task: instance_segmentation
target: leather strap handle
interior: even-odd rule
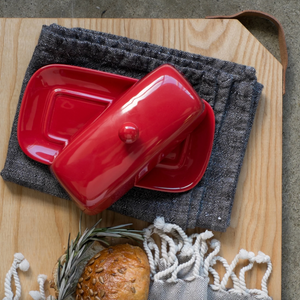
[[[255,10],[244,10],[244,11],[228,16],[207,16],[206,19],[239,19],[240,17],[247,16],[251,16],[264,18],[269,20],[270,21],[277,27],[278,31],[279,48],[280,48],[281,63],[283,68],[283,94],[285,94],[286,74],[286,72],[288,64],[288,55],[285,37],[284,31],[282,26],[280,22],[273,16],[264,12]]]

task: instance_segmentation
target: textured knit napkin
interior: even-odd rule
[[[181,72],[192,85],[198,94],[210,104],[214,110],[216,121],[216,127],[214,143],[211,158],[206,172],[203,178],[197,186],[188,192],[175,194],[159,192],[138,188],[133,188],[109,209],[129,216],[151,222],[158,216],[163,216],[168,221],[179,225],[184,228],[204,227],[212,230],[225,231],[229,225],[232,206],[238,179],[259,98],[263,86],[257,82],[254,68],[216,59],[172,49],[109,34],[78,28],[68,29],[54,24],[49,26],[43,26],[39,40],[25,75],[18,106],[11,134],[5,166],[1,173],[3,179],[62,198],[69,199],[67,194],[50,173],[48,166],[36,162],[27,157],[20,149],[17,139],[17,125],[20,106],[25,88],[30,78],[37,69],[49,64],[66,64],[89,68],[136,78],[141,78],[162,64],[167,63],[171,64]]]

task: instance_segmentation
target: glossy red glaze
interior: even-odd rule
[[[205,101],[204,101],[207,111],[206,116],[197,128],[178,146],[165,157],[155,168],[139,181],[134,186],[165,192],[184,192],[189,190],[196,186],[203,176],[208,165],[213,144],[215,125],[214,113],[210,105]]]
[[[119,130],[119,136],[122,141],[128,144],[134,143],[138,138],[139,136],[139,129],[135,124],[130,122],[125,122],[127,123],[122,124],[120,129]]]
[[[36,72],[30,81],[25,92],[20,113],[18,132],[19,143],[25,153],[36,160],[48,164],[54,162],[52,170],[80,207],[90,214],[94,214],[106,208],[121,196],[134,185],[161,191],[178,192],[189,190],[197,184],[203,175],[208,163],[213,142],[214,128],[214,117],[212,109],[205,101],[201,101],[191,87],[179,73],[172,66],[162,66],[133,86],[138,80],[112,74],[72,66],[56,65],[49,65]],[[105,192],[96,192],[100,188]],[[201,113],[205,106],[205,113]],[[98,171],[101,165],[102,171]]]
[[[84,129],[78,135],[57,157],[51,166],[53,173],[75,201],[84,208],[87,213],[97,213],[109,207],[130,189],[137,182],[154,168],[172,149],[186,138],[199,124],[205,116],[205,106],[188,82],[172,67],[167,64],[153,71],[133,86],[113,105],[92,123]],[[133,122],[139,129],[139,138],[132,144],[127,144],[119,139],[119,129],[127,122]]]
[[[18,131],[18,137],[19,143],[23,151],[30,157],[42,163],[50,165],[54,159],[72,140],[83,127],[87,126],[92,122],[115,101],[127,91],[138,80],[131,78],[93,70],[64,65],[49,65],[38,70],[32,77],[29,82],[25,91],[19,116]]]

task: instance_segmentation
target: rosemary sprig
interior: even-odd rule
[[[96,228],[101,221],[101,219],[94,224],[90,229],[87,229],[81,234],[81,221],[82,217],[81,215],[79,225],[79,232],[74,240],[70,241],[70,234],[68,238],[68,247],[63,258],[58,260],[58,267],[56,273],[56,282],[55,282],[58,293],[58,300],[64,300],[75,292],[77,281],[75,277],[78,276],[78,266],[89,259],[86,254],[95,241],[110,245],[105,239],[108,237],[121,238],[126,238],[143,241],[142,231],[123,228],[133,224],[127,224],[104,228]]]

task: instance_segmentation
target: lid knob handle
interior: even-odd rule
[[[131,144],[135,142],[138,138],[139,136],[139,131],[138,126],[133,123],[129,122],[125,122],[121,127],[119,131],[119,136],[122,141],[127,144]]]

